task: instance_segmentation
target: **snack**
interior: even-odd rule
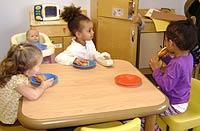
[[[89,65],[89,61],[85,60],[86,61],[80,61],[80,65],[83,66],[88,66]]]
[[[167,48],[165,47],[161,49],[158,53],[158,57],[160,58],[167,54],[168,52]]]
[[[38,83],[40,83],[44,81],[45,79],[44,75],[37,75],[35,78]]]

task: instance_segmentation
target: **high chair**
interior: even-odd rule
[[[141,124],[141,120],[138,118],[136,118],[132,120],[125,124],[120,123],[122,122],[117,121],[105,123],[92,125],[87,126],[83,127],[79,127],[74,130],[75,131],[140,131]]]
[[[40,32],[39,34],[40,38],[40,42],[46,45],[47,45],[47,49],[46,50],[42,50],[42,53],[43,57],[47,57],[49,56],[51,57],[49,61],[50,61],[50,63],[54,62],[54,55],[55,49],[53,44],[49,38],[46,34]],[[26,32],[22,33],[20,33],[16,34],[11,37],[11,45],[20,44],[18,43],[25,42],[26,40]]]
[[[200,89],[200,80],[199,80],[192,78],[191,83],[191,95],[188,108],[187,111],[181,114],[176,115],[172,116],[168,116],[162,117],[159,116],[157,120],[158,125],[162,128],[162,131],[166,131],[167,126],[169,127],[169,131],[184,131],[193,128],[193,131],[200,131],[200,103],[199,99]]]

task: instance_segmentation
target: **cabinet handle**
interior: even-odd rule
[[[63,28],[63,32],[66,33],[66,28]]]
[[[131,39],[132,43],[134,43],[135,37],[135,32],[136,31],[132,30],[131,35]]]

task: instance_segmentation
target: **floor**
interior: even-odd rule
[[[49,129],[46,131],[72,131],[77,127],[64,127],[66,128],[61,128],[53,129]]]
[[[145,76],[156,86],[158,86],[155,81],[152,75],[153,74],[146,74]]]

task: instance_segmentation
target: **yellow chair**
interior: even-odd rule
[[[160,131],[166,131],[167,129],[167,124],[160,118],[162,117],[157,116],[156,119],[156,123],[160,126],[158,127],[162,130]]]
[[[0,125],[0,131],[32,131],[34,130],[30,130],[23,127],[19,125],[20,126],[4,126]]]
[[[199,79],[200,79],[200,63],[198,63],[198,64],[194,69],[194,78]]]
[[[173,116],[169,116],[161,117],[157,119],[159,126],[163,127],[167,127],[162,125],[166,124],[169,128],[169,131],[184,131],[189,129],[194,128],[195,131],[200,131],[200,103],[199,99],[200,93],[200,80],[199,80],[192,78],[191,85],[191,97],[189,103],[189,105],[187,111],[181,114],[175,115]],[[165,131],[167,129],[164,129],[161,131]],[[163,124],[160,124],[161,123]]]
[[[54,46],[50,39],[49,38],[46,34],[40,32],[39,34],[40,38],[40,42],[46,45],[47,45],[47,49],[42,51],[43,57],[50,56],[54,54],[55,50]],[[26,40],[26,32],[22,33],[20,33],[16,34],[11,37],[11,45],[20,44],[18,43],[25,42]]]
[[[122,124],[122,123],[118,121],[105,123],[99,124],[91,125],[84,127],[79,127],[74,130],[75,131],[140,131],[141,125],[141,120],[138,118],[136,118],[132,120],[125,124]]]
[[[200,125],[199,127],[193,128],[193,130],[191,131],[200,131]]]

